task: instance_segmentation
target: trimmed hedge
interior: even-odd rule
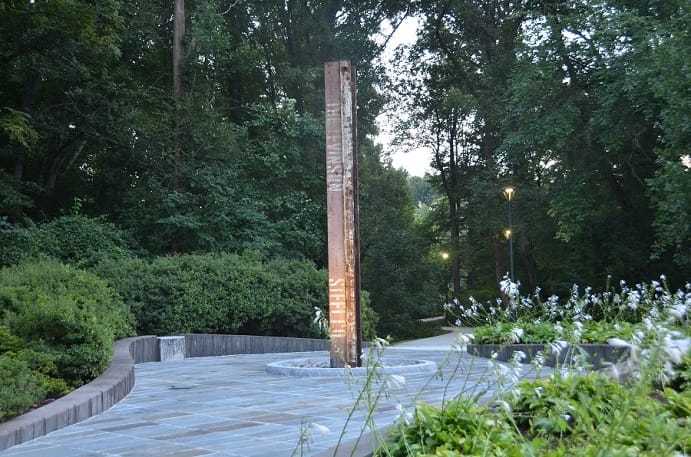
[[[313,321],[315,307],[323,308],[326,301],[326,275],[308,261],[277,259],[267,261],[254,253],[241,254],[189,255],[155,258],[151,260],[131,259],[105,261],[96,268],[99,275],[107,280],[120,294],[135,314],[139,334],[165,335],[187,333],[214,333],[312,337],[320,336],[319,330]]]
[[[43,261],[23,264],[0,270],[0,387],[0,420],[19,414],[45,398],[59,396],[95,378],[106,368],[110,360],[114,339],[133,334],[132,318],[121,299],[107,283],[94,275],[54,261]]]

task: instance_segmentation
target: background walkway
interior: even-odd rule
[[[273,457],[290,456],[299,441],[300,430],[313,421],[331,430],[325,435],[315,434],[313,444],[304,455],[311,455],[335,445],[360,389],[359,382],[340,378],[298,378],[269,375],[264,371],[267,362],[327,353],[293,353],[197,358],[176,362],[139,364],[136,368],[136,386],[127,398],[104,414],[0,453],[1,457],[91,457],[100,456],[143,457],[147,456],[178,457],[210,456],[215,457]],[[443,337],[387,349],[386,357],[433,360],[444,366],[442,377],[426,374],[406,375],[405,386],[389,386],[391,397],[382,397],[375,414],[377,428],[392,423],[399,414],[398,405],[412,406],[417,399],[437,403],[447,398],[469,388],[490,395],[493,390],[494,378],[486,360],[446,350],[448,337]],[[357,437],[365,424],[366,406],[355,411],[343,439],[347,441]],[[455,369],[456,379],[448,381]]]

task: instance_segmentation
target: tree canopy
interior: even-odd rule
[[[691,266],[691,181],[687,161],[690,149],[689,3],[684,1],[580,0],[576,2],[455,0],[400,1],[306,0],[178,0],[167,2],[127,0],[88,1],[84,0],[26,1],[0,1],[0,230],[25,240],[38,233],[49,246],[47,235],[91,216],[127,239],[127,251],[138,256],[257,251],[263,256],[307,259],[322,267],[326,264],[323,62],[349,58],[357,68],[359,149],[361,154],[363,283],[380,315],[422,317],[446,294],[448,269],[454,295],[493,288],[507,269],[503,186],[515,186],[514,223],[517,277],[524,283],[559,291],[572,282],[601,284],[608,274],[632,281],[664,272],[677,281],[688,279]],[[375,145],[377,117],[387,105],[398,118],[395,148],[425,147],[435,173],[413,179],[390,165],[385,152]],[[393,78],[381,61],[384,44],[375,38],[386,21],[395,26],[411,16],[421,23],[415,45],[398,50]],[[451,253],[448,262],[439,257],[440,250]],[[70,224],[51,222],[69,215]],[[24,258],[13,251],[1,258]]]

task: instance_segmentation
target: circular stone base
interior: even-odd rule
[[[365,376],[368,371],[369,367],[341,368],[331,368],[329,359],[324,357],[318,358],[306,358],[285,360],[267,364],[266,371],[270,374],[299,377],[338,377],[347,375],[358,376]],[[437,372],[437,364],[431,361],[419,360],[384,358],[380,367],[377,368],[377,372],[381,374],[407,374],[428,373]]]

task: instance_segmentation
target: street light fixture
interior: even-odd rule
[[[441,258],[444,260],[448,260],[449,258],[449,253],[444,251],[443,250],[440,254]]]
[[[513,243],[512,216],[512,209],[511,204],[513,197],[515,193],[515,189],[511,186],[504,187],[503,194],[507,201],[508,215],[508,220],[509,228],[504,231],[504,235],[509,243],[510,271],[511,282],[515,282],[514,265],[513,247]]]

